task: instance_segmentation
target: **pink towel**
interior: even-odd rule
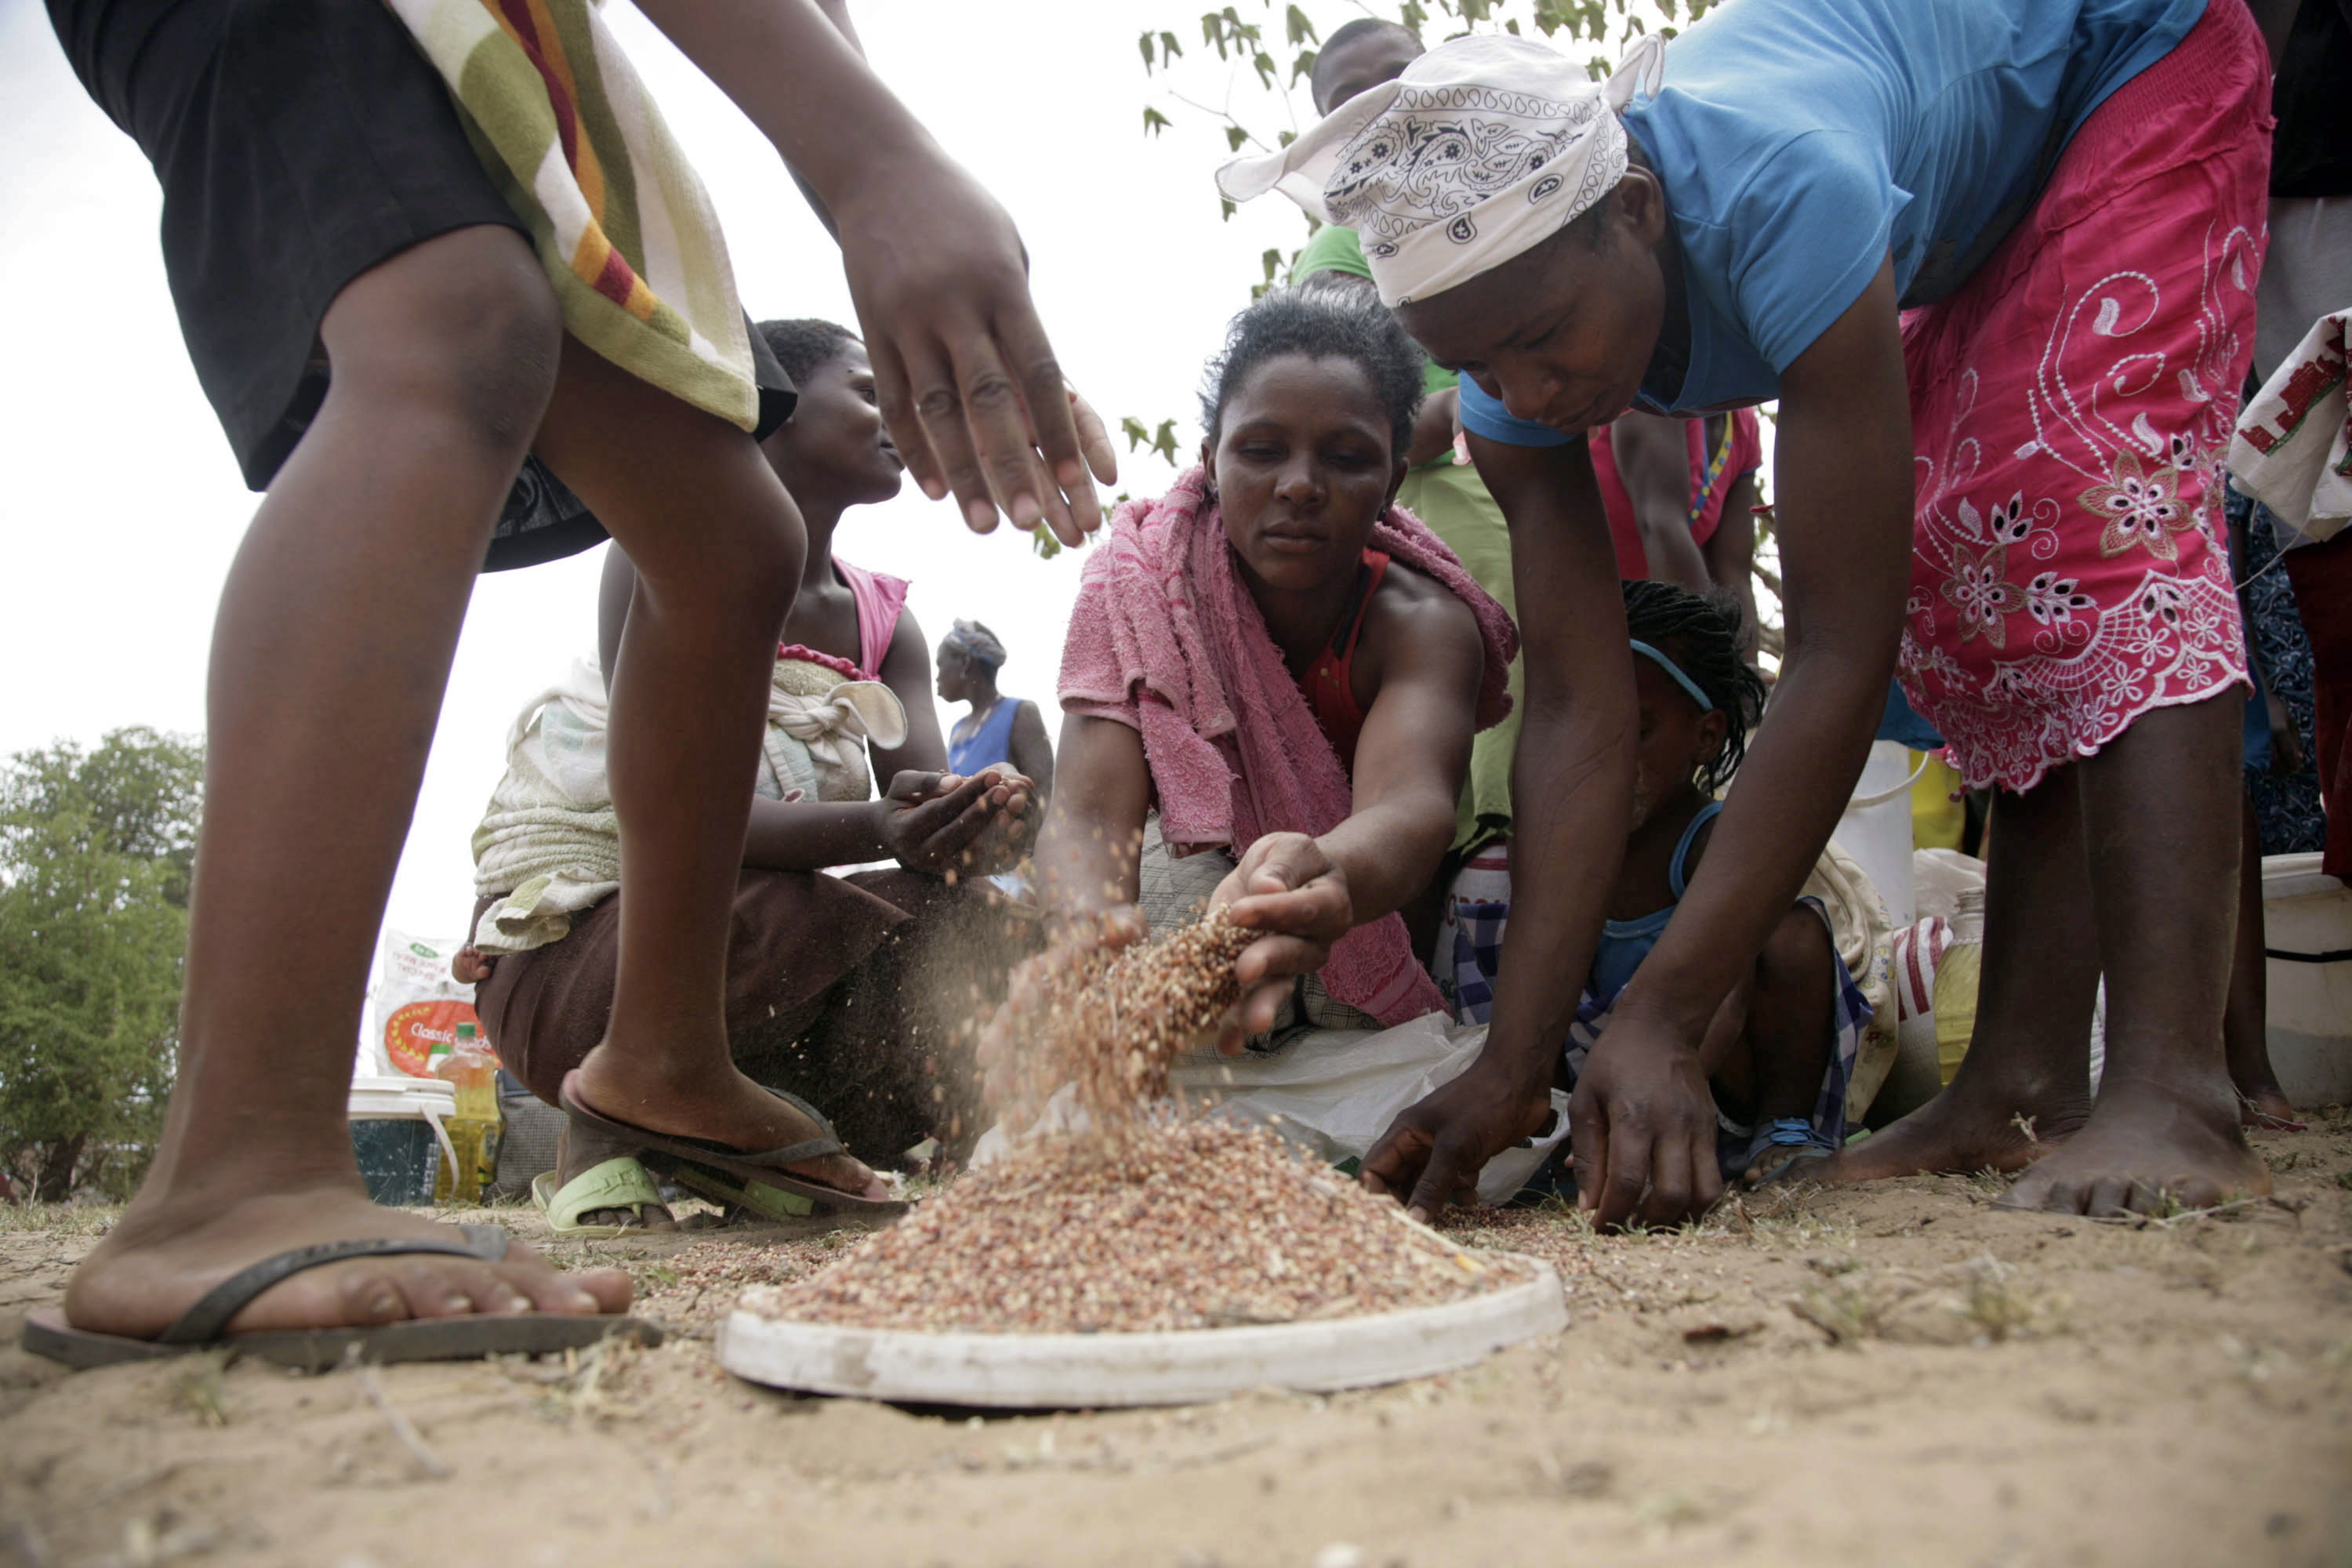
[[[1267,831],[1326,833],[1352,811],[1351,782],[1235,572],[1218,510],[1202,505],[1206,470],[1195,466],[1157,501],[1129,501],[1116,510],[1108,542],[1097,546],[1087,565],[1066,641],[1058,693],[1065,711],[1129,723],[1141,734],[1160,807],[1163,837],[1175,853],[1228,846],[1237,857]],[[1392,914],[1351,931],[1336,945],[1322,977],[1332,996],[1391,1026],[1443,1007],[1443,998],[1412,952],[1402,918]],[[1475,726],[1486,730],[1507,715],[1507,667],[1517,647],[1517,632],[1500,605],[1477,585],[1439,538],[1402,508],[1392,507],[1374,528],[1370,545],[1454,592],[1476,616],[1486,647]]]

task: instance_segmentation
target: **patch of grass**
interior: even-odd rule
[[[1790,1304],[1791,1311],[1826,1334],[1833,1344],[1853,1344],[1879,1332],[1884,1325],[1885,1304],[1858,1285],[1834,1284],[1806,1289]]]
[[[2032,1332],[2050,1331],[2063,1323],[2066,1304],[2060,1299],[2027,1293],[2013,1285],[2009,1269],[1988,1253],[1968,1266],[1958,1306],[1963,1316],[1994,1343]]]
[[[102,1237],[121,1215],[122,1205],[116,1204],[0,1204],[0,1233],[30,1233],[66,1237]]]
[[[189,1355],[176,1373],[172,1384],[172,1405],[193,1413],[203,1425],[217,1429],[230,1424],[223,1385],[223,1373],[226,1359],[226,1352],[211,1352]]]

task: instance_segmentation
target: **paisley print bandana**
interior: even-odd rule
[[[1382,302],[1392,307],[1447,290],[1533,247],[1606,196],[1626,172],[1628,140],[1617,114],[1639,90],[1655,92],[1662,74],[1663,39],[1645,35],[1605,83],[1591,82],[1583,66],[1538,42],[1507,35],[1481,35],[1454,39],[1420,57],[1395,80],[1364,90],[1278,153],[1229,162],[1217,175],[1223,195],[1241,202],[1277,189],[1320,220],[1356,228]]]

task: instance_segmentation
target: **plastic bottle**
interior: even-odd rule
[[[1950,1085],[1972,1037],[1976,1017],[1985,916],[1985,893],[1979,887],[1960,891],[1951,926],[1950,941],[1935,972],[1932,994],[1938,1068],[1942,1084]]]
[[[445,1125],[459,1167],[451,1173],[445,1159],[435,1187],[436,1203],[478,1203],[493,1183],[503,1124],[496,1088],[497,1058],[478,1038],[477,1026],[469,1022],[457,1025],[457,1041],[446,1058],[437,1063],[433,1075],[453,1085],[457,1100],[455,1113]]]

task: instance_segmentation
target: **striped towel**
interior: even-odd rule
[[[707,195],[593,0],[387,0],[448,85],[486,169],[525,225],[561,300],[567,331],[605,359],[688,403],[748,431],[757,425],[759,400],[752,353],[719,222]]]

